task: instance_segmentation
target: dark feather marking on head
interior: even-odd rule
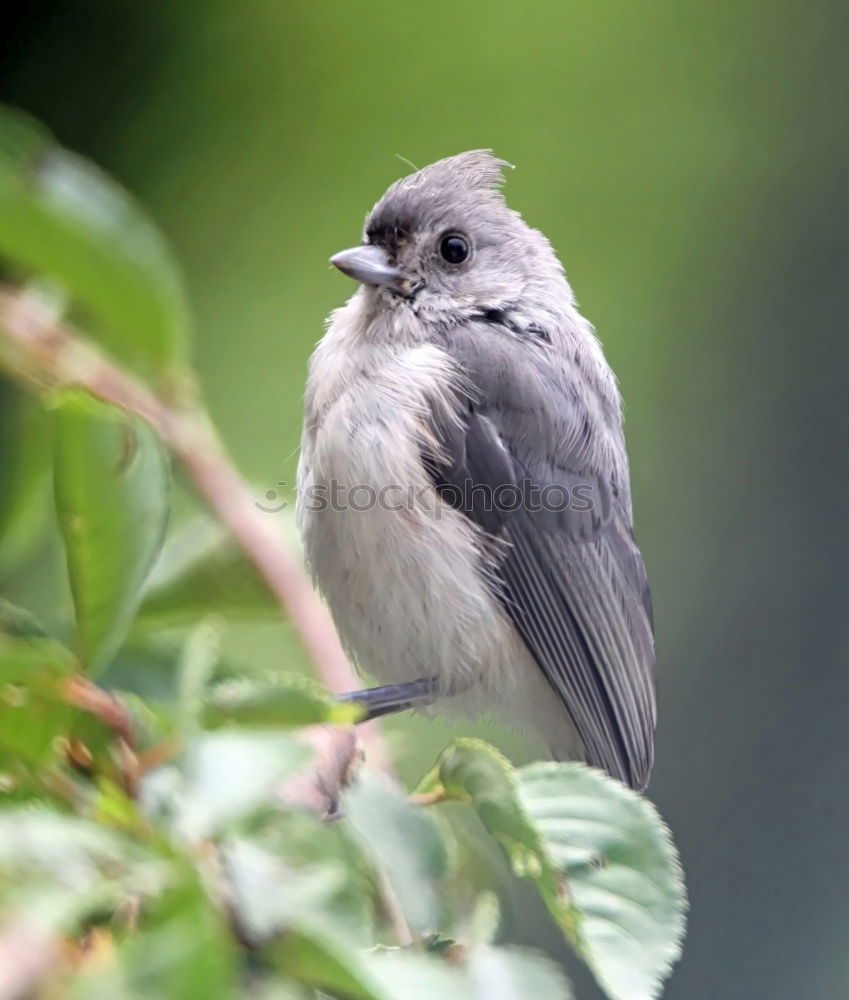
[[[404,240],[408,238],[414,227],[414,221],[411,217],[387,216],[375,219],[368,224],[365,235],[367,242],[374,245],[395,248]]]
[[[451,215],[458,199],[473,192],[478,209],[489,203],[504,208],[504,200],[500,188],[503,182],[503,170],[511,164],[496,157],[488,150],[473,150],[440,160],[414,173],[401,178],[392,185],[374,207],[366,222],[365,236],[371,243],[385,238],[398,219],[403,220],[403,228],[410,233],[415,226],[439,221],[442,217]]]

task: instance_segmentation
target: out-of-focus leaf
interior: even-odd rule
[[[293,869],[279,857],[245,837],[236,837],[227,842],[221,849],[222,872],[230,892],[231,908],[243,936],[256,946],[303,920],[331,915],[334,897],[344,878],[342,873],[330,865],[318,865]]]
[[[96,793],[91,797],[88,815],[91,819],[108,828],[139,835],[140,831],[149,832],[149,827],[135,800],[123,789],[109,779],[100,779],[97,784]]]
[[[471,981],[471,995],[482,1000],[536,1000],[541,997],[547,1000],[571,1000],[573,995],[570,985],[557,965],[543,955],[517,948],[501,948],[483,946],[473,949],[469,957],[468,974]]]
[[[73,709],[49,693],[6,684],[0,698],[0,801],[21,798],[21,793],[32,794],[45,770],[61,762],[64,745],[62,739],[70,725]]]
[[[188,313],[178,270],[162,237],[127,192],[86,160],[59,147],[46,130],[20,113],[0,106],[0,256],[28,276],[52,278],[95,322],[86,324],[87,332],[97,337],[117,358],[144,374],[166,374],[182,362],[186,352]]]
[[[399,949],[383,949],[370,953],[354,950],[346,939],[334,933],[321,923],[316,922],[288,932],[273,952],[275,963],[286,976],[349,1000],[462,1000],[491,1000],[487,994],[475,991],[474,972],[470,969],[454,967],[436,956],[414,953]],[[548,998],[549,994],[518,994],[510,1000],[537,1000],[541,996]],[[551,1000],[567,1000],[568,995],[552,992]]]
[[[177,698],[177,723],[182,738],[191,738],[200,727],[208,686],[218,660],[220,641],[220,626],[216,619],[208,618],[201,621],[190,633],[184,644],[179,664]]]
[[[39,402],[6,379],[0,378],[0,573],[8,570],[26,553],[47,511],[48,492],[47,488],[50,466],[49,417]]]
[[[353,724],[362,717],[362,708],[354,703],[338,703],[316,683],[297,675],[280,675],[276,669],[218,659],[191,696],[195,703],[195,714],[202,727],[213,729],[235,724],[243,728],[292,728],[318,724]],[[135,635],[124,644],[99,680],[105,687],[139,695],[149,701],[174,702],[183,683],[180,679],[185,660],[185,649],[172,637],[165,639]]]
[[[186,867],[180,880],[158,899],[149,902],[139,915],[138,924],[131,934],[108,936],[100,945],[96,936],[94,947],[88,941],[75,966],[75,974],[57,995],[68,1000],[139,1000],[143,998],[166,998],[170,1000],[235,1000],[246,995],[236,988],[237,948],[224,914],[218,910],[199,882],[197,874]]]
[[[260,982],[252,983],[251,1000],[333,1000],[325,994],[280,977],[268,978]]]
[[[381,776],[366,771],[343,795],[343,809],[349,827],[376,868],[384,873],[411,929],[419,934],[436,929],[440,913],[438,880],[445,876],[447,868],[447,852],[438,824],[427,811],[413,806],[404,794]]]
[[[686,896],[677,854],[668,831],[650,802],[601,772],[579,764],[540,763],[520,770],[520,800],[542,838],[547,852],[567,879],[572,904],[577,916],[574,932],[575,945],[608,995],[616,1000],[644,1000],[660,996],[661,985],[679,954],[685,926]]]
[[[305,980],[342,992],[348,987],[351,996],[379,1000],[477,1000],[571,1000],[572,993],[562,973],[553,962],[541,955],[515,948],[475,947],[454,964],[434,956],[397,949],[385,949],[362,956],[357,967],[346,966],[346,973],[356,972],[351,983],[321,981],[322,944],[313,937],[297,957],[300,961],[299,973]]]
[[[49,788],[61,769],[68,775],[67,766],[100,779],[121,779],[121,763],[116,751],[116,734],[113,727],[97,713],[87,710],[74,695],[85,682],[77,675],[78,665],[72,654],[61,644],[48,637],[28,613],[5,602],[0,602],[0,800],[20,800]]]
[[[21,912],[34,926],[72,931],[78,921],[84,920],[92,913],[120,906],[124,899],[156,898],[174,877],[169,862],[150,854],[139,844],[90,821],[29,805],[0,811],[0,906],[6,912]]]
[[[305,987],[279,977],[267,979],[260,983],[256,983],[252,992],[251,1000],[328,1000],[327,995],[316,991],[309,987]]]
[[[353,724],[362,717],[362,708],[354,704],[337,703],[308,683],[293,677],[274,683],[263,683],[247,678],[221,682],[212,686],[207,693],[202,717],[204,726],[211,729],[230,724],[246,727],[298,727],[316,724]]]
[[[63,1000],[138,1000],[138,995],[134,992],[128,979],[127,972],[113,940],[109,939],[109,943],[97,945],[94,950],[88,946],[82,958],[78,963],[72,978],[65,977],[60,994]]]
[[[78,667],[70,651],[46,634],[28,613],[6,602],[0,601],[0,778],[0,799],[19,798],[22,792],[37,782],[40,769],[58,760],[61,751],[60,738],[67,738],[76,713],[61,697],[61,682]]]
[[[116,749],[116,734],[103,720],[68,703],[62,696],[61,685],[54,681],[42,680],[29,687],[6,685],[0,696],[0,801],[21,801],[53,789],[56,780],[68,783],[73,773],[118,781],[121,777],[121,761]]]
[[[175,825],[181,835],[190,840],[199,840],[233,828],[256,811],[274,803],[276,791],[282,781],[294,773],[310,759],[310,751],[284,734],[261,732],[222,731],[198,734],[186,749],[181,769],[181,780],[172,786],[173,806],[176,813]]]
[[[252,564],[232,538],[221,526],[205,517],[197,517],[185,523],[168,539],[150,575],[136,623],[136,629],[150,630],[192,625],[205,615],[216,614],[231,620],[254,620],[277,621],[281,616],[281,608]]]
[[[0,599],[0,683],[26,684],[48,677],[53,678],[69,674],[76,668],[76,659],[68,649],[56,640],[49,637],[28,612]]]
[[[11,639],[22,640],[42,639],[47,637],[46,631],[29,611],[0,598],[0,633]]]
[[[21,879],[39,877],[75,888],[90,886],[104,871],[125,871],[130,861],[139,859],[139,849],[100,825],[44,808],[20,808],[0,812],[0,870],[18,875]]]
[[[178,667],[181,655],[181,645],[172,639],[146,638],[131,638],[123,644],[99,678],[99,682],[106,688],[130,693],[148,701],[173,702],[176,697],[178,681]]]
[[[448,747],[440,757],[435,768],[420,784],[418,792],[431,793],[440,790],[450,800],[466,802],[471,805],[488,831],[505,851],[516,875],[531,877],[555,917],[567,929],[571,923],[570,911],[563,881],[547,852],[538,830],[525,811],[520,800],[516,772],[505,758],[494,748],[482,741],[473,739],[459,739]]]
[[[75,607],[79,656],[88,672],[96,672],[107,664],[125,636],[140,599],[142,586],[162,541],[168,514],[168,470],[160,446],[149,428],[132,418],[81,393],[65,393],[55,407],[55,455],[54,474],[57,511],[64,540],[71,588]]]
[[[344,936],[361,947],[372,946],[374,939],[374,876],[363,863],[362,853],[349,836],[345,823],[325,823],[315,814],[301,809],[289,808],[268,813],[261,828],[252,832],[253,841],[295,871],[310,871],[320,868],[334,872],[337,883],[329,898],[324,917]]]
[[[479,896],[468,923],[469,931],[463,938],[477,944],[486,945],[490,944],[495,940],[498,933],[501,921],[501,906],[497,895],[492,892],[486,892]]]
[[[301,927],[287,933],[273,951],[275,964],[286,976],[350,1000],[394,1000],[401,995],[386,990],[371,970],[368,957],[349,943],[345,938],[329,929],[319,926]],[[447,999],[440,994],[441,1000]]]
[[[121,944],[118,955],[134,997],[167,998],[171,1000],[235,1000],[244,995],[236,986],[238,950],[225,913],[214,905],[194,871],[187,869],[181,883],[143,911],[137,932],[127,936]]]

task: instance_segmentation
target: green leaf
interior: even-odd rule
[[[523,949],[477,946],[451,964],[431,957],[397,949],[380,951],[365,957],[365,964],[372,982],[377,981],[372,989],[381,1000],[432,1000],[435,996],[442,1000],[542,1000],[571,1000],[572,994],[569,984],[554,962],[543,956]]]
[[[471,995],[482,1000],[536,1000],[541,997],[547,1000],[572,1000],[572,990],[563,973],[555,963],[541,954],[518,948],[490,947],[476,947],[469,956],[469,977],[471,981]]]
[[[325,864],[293,868],[277,855],[245,837],[234,837],[221,848],[221,860],[228,884],[231,908],[243,935],[255,946],[269,940],[300,921],[330,914],[335,895],[344,879],[344,874],[334,866]],[[271,886],[285,887],[285,891],[268,891]]]
[[[41,768],[58,761],[60,748],[57,737],[67,737],[77,714],[61,697],[60,682],[77,669],[76,661],[70,651],[46,634],[28,613],[0,600],[0,798],[18,798],[37,781]]]
[[[67,1000],[139,1000],[143,998],[166,998],[170,1000],[237,1000],[245,995],[236,985],[239,950],[224,913],[215,906],[200,881],[197,871],[186,865],[175,865],[171,885],[156,899],[147,900],[141,910],[131,898],[126,901],[126,913],[134,914],[132,932],[121,934],[122,920],[95,930],[78,961],[60,969],[60,989],[48,991]]]
[[[116,907],[129,897],[156,897],[170,881],[172,874],[170,863],[153,856],[134,841],[87,820],[30,805],[0,812],[0,904],[4,910],[24,913],[35,926],[72,931],[78,923],[99,910]]]
[[[370,970],[368,958],[340,935],[328,928],[318,925],[290,930],[273,950],[274,963],[285,975],[308,985],[314,986],[350,1000],[392,1000],[394,995],[383,990]]]
[[[9,797],[14,800],[34,794],[45,771],[62,762],[63,743],[61,739],[70,727],[73,709],[53,695],[7,684],[0,699],[0,799],[5,800]]]
[[[161,629],[195,624],[202,616],[215,613],[232,620],[279,621],[281,614],[280,606],[255,568],[225,529],[205,517],[196,517],[180,526],[168,539],[148,581],[136,624],[137,629]]]
[[[441,755],[434,770],[424,779],[417,790],[421,793],[441,793],[448,800],[465,802],[471,805],[488,831],[504,850],[515,873],[532,879],[552,912],[563,926],[568,928],[571,918],[564,884],[545,848],[539,832],[522,807],[516,773],[508,761],[492,746],[476,739],[460,739],[451,744]]]
[[[107,689],[128,692],[149,702],[173,703],[176,699],[179,676],[178,669],[182,652],[182,645],[171,638],[136,639],[132,636],[118,651],[112,661],[99,678],[99,683]]]
[[[348,1000],[444,1000],[490,1000],[485,994],[473,992],[473,978],[463,969],[454,967],[437,957],[396,949],[381,949],[370,953],[354,949],[349,941],[320,921],[313,921],[289,931],[271,953],[276,966],[288,977]],[[551,1000],[564,1000],[555,992]],[[525,1000],[520,994],[515,1000]]]
[[[360,947],[368,947],[374,944],[374,877],[363,862],[362,853],[350,837],[344,823],[327,823],[311,812],[293,807],[268,812],[263,818],[260,828],[250,831],[254,842],[291,869],[300,872],[320,870],[332,872],[336,883],[323,910],[324,919]],[[306,915],[315,916],[314,910]]]
[[[71,674],[77,667],[76,659],[66,647],[48,635],[27,611],[0,599],[0,684],[28,684]]]
[[[552,914],[606,991],[614,1000],[647,1000],[655,996],[679,953],[684,927],[685,897],[678,860],[667,830],[649,802],[606,775],[579,764],[535,764],[517,773],[495,749],[477,740],[459,740],[447,749],[418,790],[470,803],[491,835],[502,845],[516,873],[532,879]]]
[[[81,393],[63,393],[55,408],[55,460],[54,471],[56,506],[64,542],[76,617],[78,651],[88,673],[101,670],[110,660],[125,636],[141,598],[142,586],[162,541],[168,514],[168,469],[157,439],[145,424]]]
[[[225,913],[214,905],[195,871],[187,868],[180,884],[155,902],[142,917],[138,931],[126,937],[117,954],[130,988],[129,997],[167,998],[171,1000],[236,1000],[246,994],[237,989],[238,948]]]
[[[440,898],[436,883],[446,874],[448,861],[446,847],[438,824],[428,812],[412,805],[406,795],[382,776],[365,771],[343,795],[343,810],[348,826],[363,850],[378,870],[384,873],[411,930],[419,935],[436,929],[440,913]]]
[[[178,270],[163,239],[131,197],[119,186],[86,160],[59,147],[45,129],[19,112],[0,106],[0,255],[27,276],[52,278],[95,321],[85,326],[118,359],[144,374],[165,374],[182,363],[186,352],[188,313]]]
[[[303,982],[353,1000],[438,1000],[484,1000],[484,996],[472,992],[470,979],[463,970],[455,968],[437,958],[396,949],[386,949],[370,954],[351,950],[345,942],[323,932],[323,928],[311,927],[295,934],[287,935],[279,951],[282,971]]]
[[[105,687],[133,693],[146,699],[173,703],[181,692],[185,702],[194,702],[191,712],[203,728],[212,729],[235,725],[245,728],[294,728],[317,724],[354,724],[362,717],[362,707],[353,703],[339,703],[322,687],[310,679],[294,674],[281,675],[275,668],[217,658],[198,687],[185,684],[186,649],[170,636],[166,639],[135,635],[123,645],[99,682]]]
[[[207,693],[201,720],[205,728],[212,729],[227,725],[237,725],[241,727],[300,727],[317,724],[354,724],[362,717],[362,708],[354,704],[340,704],[306,681],[293,676],[274,683],[263,683],[250,678],[235,679],[218,683],[212,686]]]
[[[76,769],[104,779],[120,780],[121,772],[120,757],[115,754],[115,732],[99,717],[76,706],[69,694],[69,681],[78,671],[78,663],[68,649],[46,635],[29,613],[0,600],[0,796],[19,801],[50,788],[60,769],[65,769],[64,782],[70,775],[67,765],[72,761]]]
[[[448,879],[445,886],[445,907],[450,914],[456,914],[458,922],[450,926],[451,933],[464,941],[483,941],[469,922],[483,898],[496,899],[511,895],[515,890],[510,859],[497,841],[483,830],[479,817],[463,803],[448,802],[432,810],[439,822],[448,845],[452,868],[463,874],[461,879]],[[441,928],[447,932],[450,928],[446,925]]]
[[[194,842],[236,828],[254,813],[275,804],[280,784],[310,760],[311,751],[285,734],[222,730],[198,735],[188,746],[181,764],[181,773],[176,782],[168,768],[150,775],[146,783],[153,798],[159,797],[161,806],[174,812],[176,830],[183,837]],[[157,784],[163,779],[171,784]]]
[[[17,873],[21,878],[40,877],[55,882],[62,882],[71,887],[89,884],[103,871],[124,869],[130,859],[138,856],[138,849],[98,824],[43,808],[20,808],[0,812],[0,869],[8,873]]]
[[[567,879],[572,904],[578,915],[574,936],[576,945],[608,996],[617,1000],[645,1000],[659,996],[661,985],[679,955],[685,927],[686,896],[678,857],[668,830],[649,801],[598,771],[579,764],[539,763],[519,771],[521,802],[540,834],[550,857]]]
[[[185,730],[186,726],[211,730],[236,726],[246,729],[291,729],[318,724],[354,724],[361,718],[362,710],[359,705],[338,703],[317,683],[299,675],[281,676],[273,669],[217,659],[205,667],[201,677],[193,679],[186,668],[199,661],[171,638],[162,641],[136,636],[121,648],[98,682],[106,688],[141,696],[151,708],[151,701],[160,703],[156,714],[166,711],[173,718],[176,703],[179,715],[178,726]],[[201,625],[201,633],[192,633],[195,649],[206,628]]]
[[[177,701],[177,723],[183,738],[193,737],[199,729],[208,687],[217,663],[220,645],[220,627],[216,619],[210,617],[203,620],[191,631],[184,645],[181,655],[178,676]]]
[[[40,402],[5,379],[0,378],[0,571],[5,571],[14,566],[27,551],[47,511],[48,483],[50,460],[49,418]]]

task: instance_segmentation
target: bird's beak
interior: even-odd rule
[[[330,259],[331,263],[346,275],[363,284],[396,287],[403,272],[391,265],[384,250],[375,245],[362,245],[339,252]]]

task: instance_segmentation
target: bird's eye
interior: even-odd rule
[[[470,251],[469,244],[465,238],[456,234],[450,234],[442,238],[439,249],[441,255],[443,259],[452,264],[459,264],[463,262],[468,258]]]

